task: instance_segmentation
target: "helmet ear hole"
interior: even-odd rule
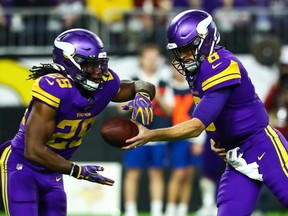
[[[200,44],[201,40],[198,36],[197,38],[195,38],[194,42],[193,40],[193,45],[196,46],[198,46]]]

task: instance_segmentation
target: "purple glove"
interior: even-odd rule
[[[99,174],[97,171],[103,171],[104,169],[104,168],[99,166],[91,165],[80,166],[74,163],[73,163],[70,174],[70,176],[72,176],[78,179],[82,179],[97,183],[106,185],[113,186],[114,182],[114,181]]]
[[[123,106],[122,107],[123,110],[133,110],[132,113],[132,118],[134,121],[140,112],[142,124],[147,125],[149,125],[153,120],[153,107],[150,99],[150,95],[148,93],[144,92],[139,92],[137,93],[136,94],[134,100],[130,101],[129,103]]]

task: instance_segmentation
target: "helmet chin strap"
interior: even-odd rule
[[[198,63],[200,62],[195,61],[197,62],[194,62],[190,64],[184,64],[184,70],[186,75],[193,76],[195,75],[198,69],[200,64]]]
[[[85,90],[90,91],[94,91],[99,88],[100,84],[87,79],[85,76],[78,74],[79,75],[78,79],[76,75],[76,79],[78,80],[76,80]],[[68,57],[71,62],[75,65],[76,65],[77,68],[82,71],[82,69],[78,63],[71,57],[71,55],[68,56]]]
[[[83,87],[84,89],[90,91],[94,91],[99,88],[99,85],[101,84],[97,83],[96,83],[87,79],[86,78],[86,83],[83,82],[82,84],[80,83]]]
[[[196,48],[196,52],[194,57],[195,61],[189,64],[184,64],[184,68],[183,66],[186,75],[193,76],[197,73],[200,66],[200,64],[205,58],[205,56],[204,55],[200,55],[197,49]]]
[[[90,91],[95,91],[95,90],[100,88],[100,84],[87,79],[84,77],[80,75],[79,76],[77,80],[77,76],[75,81],[69,74],[67,74],[68,78],[69,78],[75,82],[76,82],[84,88],[85,90]]]

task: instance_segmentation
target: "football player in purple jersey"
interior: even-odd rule
[[[122,149],[134,148],[150,141],[164,141],[185,139],[197,136],[204,130],[215,143],[219,145],[218,149],[227,151],[226,156],[227,166],[220,183],[217,198],[218,216],[238,216],[251,215],[257,201],[262,185],[266,185],[284,206],[288,207],[288,152],[287,154],[288,144],[283,135],[269,124],[269,117],[262,102],[259,98],[245,68],[236,56],[223,47],[217,45],[220,39],[220,35],[210,14],[200,10],[187,10],[177,15],[169,24],[167,33],[168,41],[167,49],[173,51],[175,58],[172,63],[177,70],[185,76],[197,105],[190,120],[183,122],[172,127],[150,130],[138,123],[140,132],[137,136],[127,140],[128,146]]]
[[[54,41],[53,56],[53,63],[34,66],[31,70],[30,78],[35,80],[32,90],[32,98],[20,124],[20,127],[15,137],[1,145],[1,160],[2,188],[3,198],[6,215],[17,216],[66,216],[66,196],[63,186],[63,174],[101,184],[112,186],[114,181],[101,175],[99,171],[103,171],[103,167],[91,165],[80,166],[68,160],[81,144],[84,135],[90,130],[98,115],[106,108],[110,101],[119,102],[129,101],[129,108],[132,109],[133,119],[141,114],[142,124],[149,124],[153,118],[153,108],[150,101],[155,95],[155,87],[150,83],[142,81],[120,81],[118,75],[108,67],[108,59],[102,41],[96,34],[84,29],[71,29],[60,34]]]

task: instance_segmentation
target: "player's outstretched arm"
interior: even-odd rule
[[[155,96],[156,90],[155,86],[151,83],[143,81],[137,81],[125,80],[121,80],[120,88],[118,92],[114,97],[112,100],[114,102],[126,102],[134,99],[137,92],[145,92],[149,94],[151,100],[153,100]]]
[[[162,128],[151,130],[148,129],[142,125],[136,122],[139,131],[138,135],[130,139],[126,140],[126,141],[128,145],[121,149],[126,150],[134,148],[143,145],[148,142],[152,141],[172,141],[177,140],[186,139],[199,136],[205,128],[205,126],[198,118],[194,118],[192,119],[173,126],[172,127]]]
[[[130,102],[122,107],[123,110],[132,110],[132,119],[135,119],[134,120],[139,116],[140,116],[142,124],[146,125],[150,124],[153,120],[153,107],[151,101],[155,96],[155,86],[152,84],[148,82],[142,81],[123,81],[122,79],[120,89],[116,96],[113,99],[114,102],[125,102],[131,100]]]

